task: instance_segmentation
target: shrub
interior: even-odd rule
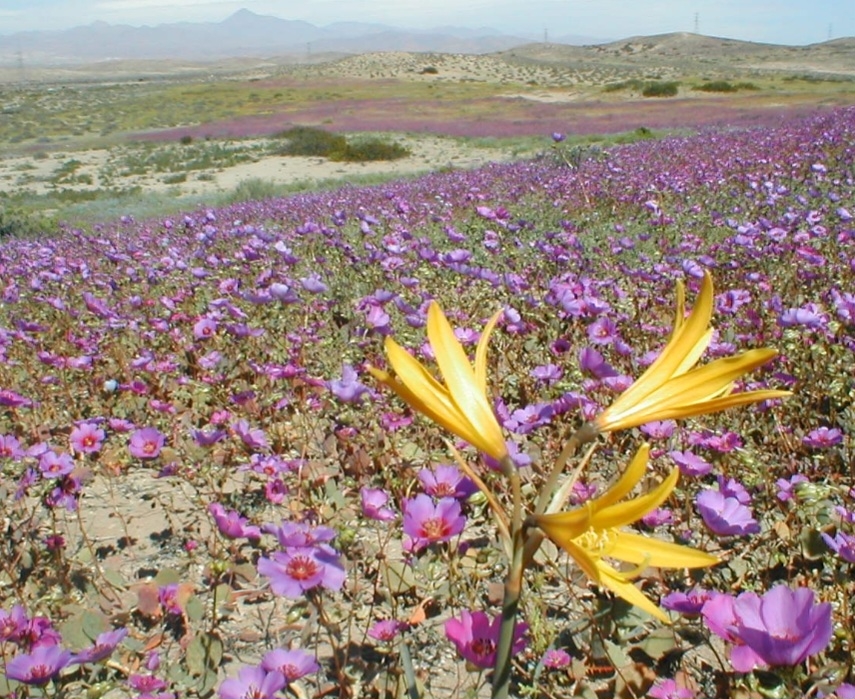
[[[0,208],[0,239],[8,237],[27,237],[41,234],[50,226],[44,221],[34,216],[14,209]]]
[[[645,97],[668,97],[675,96],[678,92],[679,83],[671,81],[667,82],[660,82],[650,82],[645,85],[642,91],[642,95]]]
[[[311,156],[328,157],[334,152],[343,151],[347,145],[344,137],[324,130],[312,127],[298,126],[279,133],[277,137],[287,139],[286,143],[279,152],[280,155],[299,156]]]
[[[402,159],[411,155],[411,150],[397,143],[387,141],[377,138],[367,138],[352,142],[346,142],[343,148],[330,154],[330,158],[335,161],[356,162],[383,161]]]
[[[722,80],[716,80],[696,86],[693,89],[700,91],[711,92],[735,92],[738,88],[730,82]]]
[[[183,145],[190,145],[193,141],[193,137],[190,135],[183,135],[179,140],[179,142]]]
[[[438,74],[438,70],[436,67],[432,66],[426,66],[419,72],[422,74]]]

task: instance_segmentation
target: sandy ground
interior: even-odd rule
[[[173,192],[176,196],[199,195],[231,191],[242,182],[257,178],[280,185],[316,182],[379,174],[405,175],[434,170],[445,167],[468,168],[491,162],[509,160],[514,154],[497,149],[481,147],[455,139],[427,135],[394,137],[395,141],[410,148],[412,155],[396,161],[361,163],[339,163],[317,157],[267,156],[253,162],[217,169],[188,171],[186,182],[170,183],[165,181],[171,173],[153,173],[142,175],[118,176],[106,181],[104,171],[114,154],[110,149],[59,152],[36,158],[31,156],[0,159],[0,188],[10,193],[21,192],[39,195],[60,189],[91,190],[108,187],[124,189],[139,186],[148,191]],[[69,160],[80,161],[72,182],[56,181],[56,175]],[[247,149],[261,144],[262,140],[241,141]],[[91,178],[91,183],[79,182],[81,178]]]

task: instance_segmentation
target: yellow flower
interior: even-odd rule
[[[508,456],[507,447],[501,430],[486,394],[486,351],[489,337],[502,311],[491,318],[482,333],[476,349],[474,369],[438,304],[434,301],[429,307],[427,321],[427,334],[445,385],[437,381],[424,366],[392,339],[387,337],[385,343],[387,359],[395,375],[373,367],[368,369],[376,379],[391,389],[409,405],[449,431],[468,442],[484,453],[500,461]]]
[[[682,284],[678,283],[677,298],[677,312],[671,336],[661,353],[642,375],[610,406],[593,420],[595,426],[601,433],[621,430],[658,420],[683,418],[712,413],[732,407],[790,395],[789,391],[765,390],[731,393],[734,382],[742,376],[772,359],[778,351],[768,348],[753,349],[734,356],[722,358],[700,366],[695,366],[709,345],[713,331],[710,325],[713,303],[713,290],[712,279],[707,271],[695,305],[688,319],[683,318],[684,294]]]
[[[598,585],[609,589],[623,599],[667,623],[669,619],[630,581],[647,566],[675,568],[698,568],[713,565],[719,561],[716,557],[695,549],[620,530],[619,527],[631,524],[658,507],[666,500],[676,485],[680,471],[676,469],[654,490],[625,502],[618,502],[630,493],[643,476],[647,465],[649,445],[645,443],[638,451],[622,476],[607,492],[575,509],[566,512],[529,516],[528,523],[537,526],[549,539],[569,553],[589,578]],[[634,564],[637,568],[630,572],[620,572],[604,561],[605,557]]]

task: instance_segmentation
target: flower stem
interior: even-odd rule
[[[502,469],[510,479],[512,498],[511,534],[512,552],[504,587],[500,632],[496,655],[496,662],[493,677],[491,696],[495,699],[507,699],[509,695],[514,635],[521,592],[524,567],[524,552],[521,484],[518,471],[507,457],[502,464]]]
[[[536,515],[544,513],[551,499],[552,494],[555,489],[568,461],[575,453],[580,446],[594,440],[599,432],[591,423],[584,423],[566,442],[559,456],[556,460],[552,470],[538,497],[535,510]]]

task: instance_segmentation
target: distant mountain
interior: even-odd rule
[[[30,65],[88,63],[105,60],[173,59],[188,61],[201,61],[235,57],[265,57],[330,52],[360,53],[379,50],[453,52],[478,54],[503,50],[531,41],[487,28],[442,27],[426,31],[399,28],[375,23],[339,22],[321,27],[306,22],[259,15],[243,8],[222,22],[191,23],[187,22],[138,27],[97,22],[63,31],[34,31],[0,36],[0,64],[13,65],[21,60]]]

